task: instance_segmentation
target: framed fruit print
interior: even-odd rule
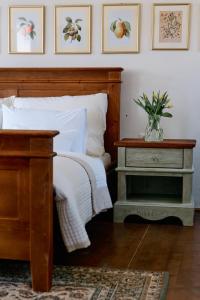
[[[103,4],[102,25],[102,53],[135,53],[139,52],[139,37],[140,15],[140,4]]]
[[[78,54],[82,53],[84,54],[91,53],[91,12],[92,8],[91,5],[69,5],[65,6],[56,6],[55,9],[55,54]]]
[[[191,4],[187,3],[182,4],[180,3],[169,4],[167,3],[163,3],[159,4],[157,3],[153,5],[153,29],[152,50],[189,50],[190,21],[190,16]]]
[[[44,54],[44,6],[10,6],[9,9],[9,53],[22,54]]]

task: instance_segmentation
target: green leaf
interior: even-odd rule
[[[35,27],[34,23],[30,20],[29,19],[29,23],[32,25],[32,29],[36,28]]]
[[[26,18],[22,17],[17,18],[20,20],[24,20],[23,21],[27,22]]]
[[[65,18],[67,22],[72,23],[72,19],[69,17],[67,17]]]
[[[22,27],[26,25],[26,23],[20,23],[20,27]]]
[[[143,103],[138,99],[139,100],[134,100],[136,104],[137,104],[145,110],[145,107]]]
[[[33,30],[31,33],[30,31],[30,36],[32,40],[34,39],[34,35]]]
[[[130,36],[130,32],[127,30],[126,29],[125,36],[128,37]]]
[[[162,112],[161,116],[171,118],[172,116],[172,114],[167,112],[163,113]]]
[[[110,28],[111,31],[114,32],[116,28],[116,24],[117,20],[115,20],[115,21],[111,23]]]
[[[79,41],[81,41],[81,36],[79,35],[77,35],[77,41],[81,42]]]
[[[67,32],[64,36],[64,40],[67,41],[69,37],[69,34]]]
[[[81,19],[77,19],[76,18],[75,23],[81,22],[79,21],[84,21]]]
[[[128,21],[124,21],[125,26],[127,30],[127,31],[131,31],[131,26],[129,22]]]
[[[77,29],[81,31],[81,26],[77,24],[76,23],[76,27],[79,28]]]
[[[68,25],[65,26],[63,30],[63,33],[67,33],[71,26],[71,24],[69,22]]]

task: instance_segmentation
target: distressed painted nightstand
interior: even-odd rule
[[[146,219],[153,220],[159,220],[171,216],[177,217],[182,221],[183,225],[189,226],[193,226],[194,205],[192,199],[192,182],[193,168],[192,164],[193,158],[193,149],[196,143],[196,140],[165,140],[161,142],[146,142],[142,139],[124,139],[114,143],[118,148],[118,165],[116,170],[118,174],[118,199],[114,206],[114,222],[123,222],[128,215],[138,215]]]

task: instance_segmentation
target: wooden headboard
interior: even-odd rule
[[[0,68],[0,97],[5,97],[13,95],[23,97],[43,97],[52,96],[75,95],[91,94],[96,93],[103,92],[108,94],[107,129],[105,135],[105,146],[106,152],[109,152],[114,160],[116,159],[116,150],[114,146],[114,142],[119,139],[120,113],[120,98],[121,76],[122,68]]]

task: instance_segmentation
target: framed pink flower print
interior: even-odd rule
[[[179,3],[171,4],[160,3],[162,4],[153,4],[153,33],[152,50],[188,50],[189,48],[190,22],[190,16],[191,4],[188,3],[184,4]]]

